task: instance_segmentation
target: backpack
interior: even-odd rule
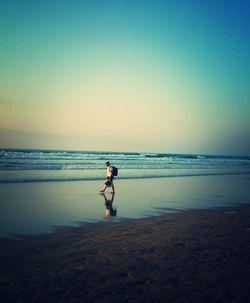
[[[117,168],[113,166],[112,167],[112,176],[117,176],[118,174],[118,168]]]

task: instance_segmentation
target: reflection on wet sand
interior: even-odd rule
[[[104,198],[104,204],[106,208],[105,211],[105,217],[108,218],[111,216],[116,216],[117,214],[117,209],[115,208],[113,208],[114,196],[116,195],[113,193],[111,194],[111,198],[108,198],[104,192],[102,195]]]

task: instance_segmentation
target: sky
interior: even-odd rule
[[[241,0],[235,1],[193,0],[185,1],[135,0],[117,1],[51,0],[0,0],[0,148],[23,148],[81,150],[158,152],[250,155],[250,2]]]

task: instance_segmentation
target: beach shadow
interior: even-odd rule
[[[106,209],[105,210],[105,217],[108,218],[112,216],[116,216],[117,214],[117,210],[114,208],[113,207],[114,198],[115,194],[113,193],[111,194],[111,198],[108,198],[104,192],[102,195],[104,198],[104,204]]]

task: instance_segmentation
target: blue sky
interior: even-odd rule
[[[0,1],[0,139],[0,146],[5,147],[130,151],[145,151],[191,153],[250,154],[249,138],[250,130],[249,120],[250,112],[250,71],[250,23],[249,19],[250,5],[247,1],[74,1]]]

